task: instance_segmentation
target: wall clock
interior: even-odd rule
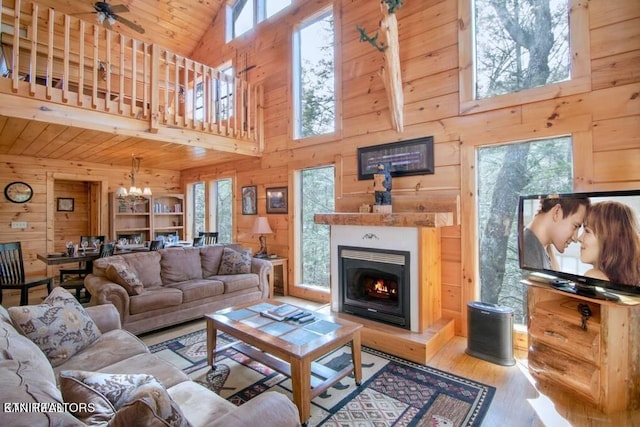
[[[24,182],[17,181],[9,183],[5,188],[4,193],[6,199],[14,203],[24,203],[30,200],[33,195],[33,191],[30,185]]]

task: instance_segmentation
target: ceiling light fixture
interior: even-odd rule
[[[139,170],[142,157],[136,157],[132,155],[132,165],[130,175],[130,181],[131,185],[129,190],[121,186],[117,189],[115,194],[121,205],[129,208],[131,212],[135,212],[136,206],[148,202],[148,197],[152,195],[151,189],[148,187],[141,188],[136,186],[135,175]]]

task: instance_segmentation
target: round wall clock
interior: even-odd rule
[[[33,191],[30,185],[24,182],[17,181],[9,183],[5,188],[4,193],[6,199],[14,203],[24,203],[30,200],[33,195]]]

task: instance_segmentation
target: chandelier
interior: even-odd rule
[[[132,156],[132,165],[130,175],[130,186],[129,190],[123,187],[119,187],[116,191],[115,195],[121,204],[127,206],[134,213],[136,206],[147,202],[148,197],[152,195],[151,189],[148,187],[141,188],[136,186],[135,179],[135,175],[139,170],[142,158]]]

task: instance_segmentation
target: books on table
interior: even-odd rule
[[[297,313],[302,311],[299,308],[289,304],[283,304],[276,307],[270,309],[264,310],[260,312],[261,315],[272,319],[278,321],[282,321]]]

